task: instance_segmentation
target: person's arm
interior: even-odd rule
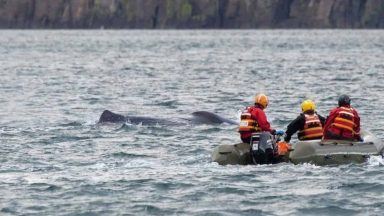
[[[356,134],[354,135],[355,139],[360,140],[358,141],[363,141],[363,140],[360,134],[360,118],[356,110],[354,109],[353,108],[354,117],[355,115],[354,120],[355,125],[354,127],[354,131]]]
[[[317,114],[322,125],[324,128],[324,126],[326,119],[322,116],[316,113]]]
[[[355,124],[354,131],[358,134],[360,135],[360,118],[357,112],[357,111],[354,110],[355,120],[354,119],[355,123],[354,121]]]
[[[262,110],[258,110],[256,109],[250,114],[256,119],[257,119],[258,124],[262,131],[266,131],[271,132],[272,130],[265,114]]]
[[[298,131],[298,130],[302,129],[304,124],[305,124],[305,117],[303,115],[299,115],[296,119],[291,122],[287,127],[287,129],[285,133],[284,141],[286,142],[290,142],[292,135]]]
[[[337,108],[333,108],[335,109],[331,110],[329,115],[325,121],[324,127],[323,127],[325,131],[328,127],[329,129],[330,124],[333,123],[334,120],[337,114]]]

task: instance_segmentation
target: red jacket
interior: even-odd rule
[[[355,139],[360,140],[360,118],[356,110],[348,106],[342,106],[344,107],[339,107],[332,109],[325,123],[324,128],[324,139],[348,139],[346,140]],[[349,124],[347,120],[342,118],[340,121],[340,116],[342,116],[343,112],[347,114],[350,113],[351,121]]]
[[[257,106],[247,107],[248,112],[251,113],[251,117],[256,121],[257,121],[258,125],[261,129],[261,131],[266,131],[271,132],[272,130],[266,116],[264,111],[260,108]],[[242,138],[246,138],[251,136],[252,132],[240,132],[241,139]]]

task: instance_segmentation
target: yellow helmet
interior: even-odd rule
[[[315,103],[311,100],[306,100],[302,102],[301,107],[302,111],[305,112],[310,110],[315,111],[316,107]]]
[[[257,94],[255,97],[255,104],[258,104],[262,106],[264,110],[268,105],[269,101],[267,96],[264,94]]]

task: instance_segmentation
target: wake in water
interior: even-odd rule
[[[375,156],[370,156],[367,161],[368,166],[383,166],[384,164],[384,157],[382,155],[379,155]]]

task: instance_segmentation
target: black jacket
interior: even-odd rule
[[[285,133],[285,137],[284,138],[285,142],[289,142],[290,141],[293,134],[300,130],[303,130],[305,123],[305,117],[304,113],[301,113],[300,115],[287,126],[287,129]],[[325,118],[315,112],[315,114],[317,114],[322,125],[324,126],[325,120]]]

